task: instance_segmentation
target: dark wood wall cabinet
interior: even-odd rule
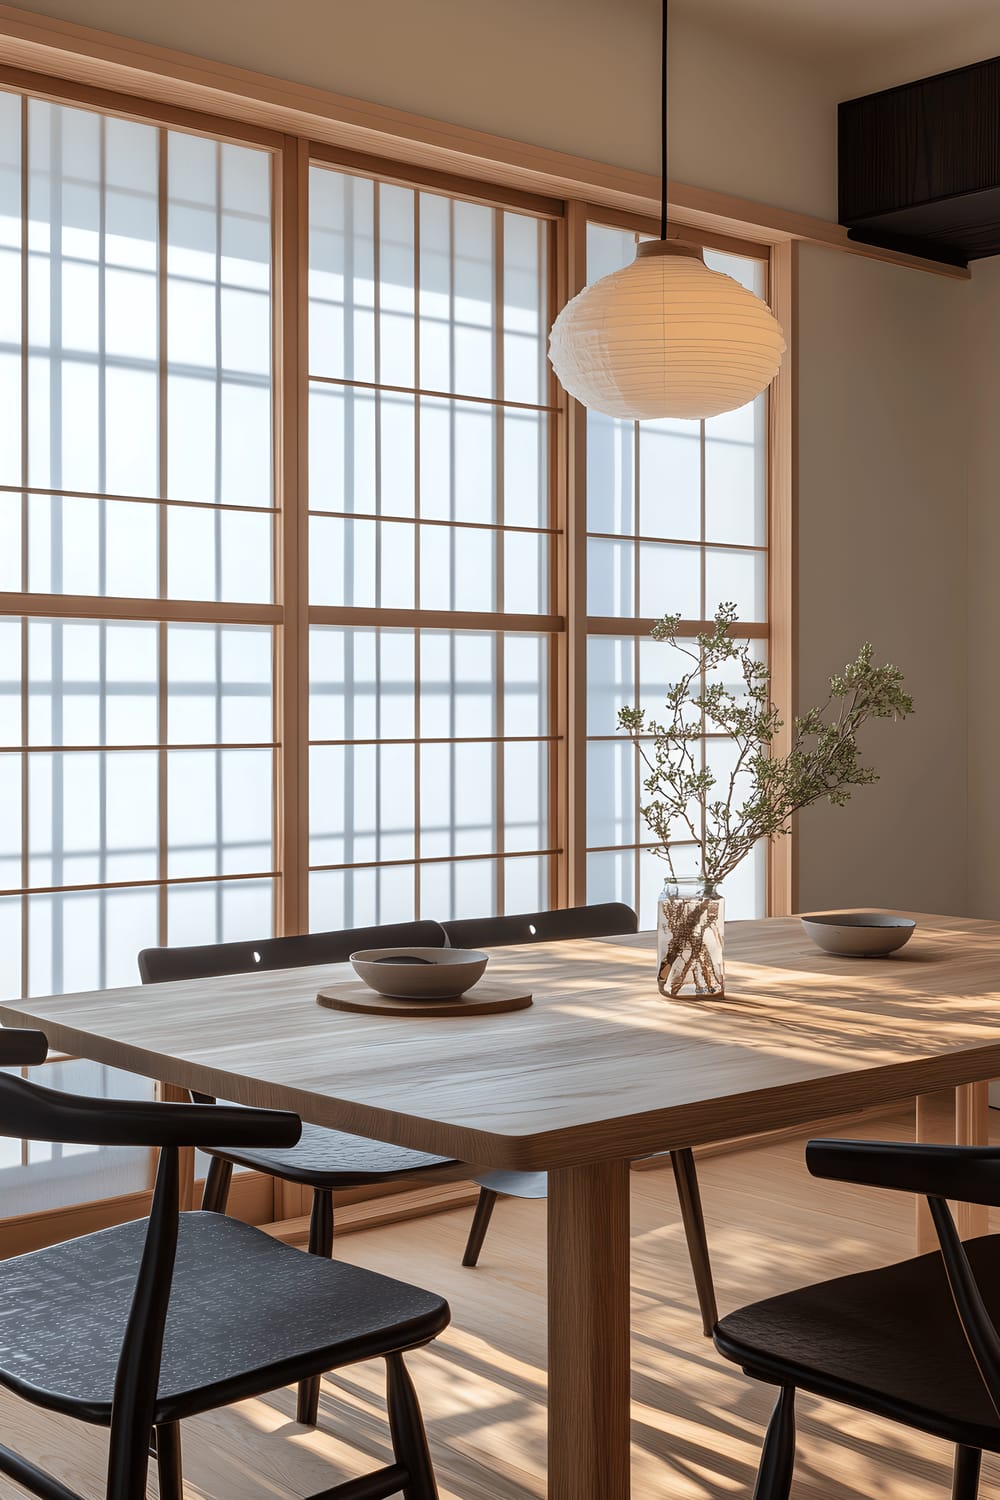
[[[1000,253],[1000,57],[839,104],[839,217],[853,239],[888,249],[909,252],[951,264],[966,265],[970,260]]]

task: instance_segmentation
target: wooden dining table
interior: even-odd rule
[[[552,1500],[625,1500],[630,1495],[629,1164],[647,1154],[777,1130],[916,1097],[917,1136],[970,1142],[987,1139],[987,1080],[1000,1075],[1000,922],[922,915],[909,945],[888,959],[838,959],[813,947],[796,917],[728,924],[725,998],[664,1000],[655,986],[655,935],[497,949],[488,972],[495,983],[530,987],[535,1001],[529,1009],[488,1016],[404,1018],[338,1012],[316,1004],[317,989],[354,977],[348,966],[306,968],[6,1002],[0,1010],[5,1023],[39,1026],[54,1047],[169,1083],[247,1104],[292,1109],[303,1119],[491,1168],[549,1171],[548,1223],[549,1415],[548,1493]],[[985,1209],[962,1206],[959,1225],[966,1235],[985,1230]]]

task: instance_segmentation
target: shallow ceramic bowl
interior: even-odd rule
[[[350,956],[350,961],[360,979],[374,991],[388,997],[406,999],[456,998],[472,988],[482,976],[488,963],[488,954],[475,950],[424,947],[359,950]]]
[[[823,950],[840,956],[861,957],[885,956],[901,948],[911,937],[916,925],[914,919],[880,912],[812,913],[801,917],[802,926],[809,937]]]

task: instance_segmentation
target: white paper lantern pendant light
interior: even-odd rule
[[[666,104],[667,0],[663,0],[661,110],[661,238],[640,243],[634,263],[586,287],[563,308],[552,327],[549,344],[550,361],[565,390],[587,407],[614,417],[634,419],[678,418],[703,419],[743,406],[764,390],[777,373],[786,346],[780,325],[764,302],[732,278],[705,265],[701,249],[667,237]]]

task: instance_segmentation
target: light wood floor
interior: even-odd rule
[[[452,1301],[454,1325],[436,1344],[410,1362],[424,1404],[443,1500],[523,1500],[544,1495],[545,1417],[544,1204],[509,1200],[499,1203],[479,1270],[466,1272],[459,1263],[469,1216],[466,1210],[342,1238],[342,1257],[440,1290]],[[749,1496],[771,1395],[720,1359],[699,1332],[670,1168],[633,1174],[633,1488],[635,1500],[697,1500]],[[722,1311],[755,1297],[912,1253],[913,1202],[906,1197],[815,1182],[805,1172],[799,1139],[704,1160],[700,1173]],[[187,1500],[279,1500],[303,1496],[388,1459],[379,1368],[362,1365],[324,1383],[318,1431],[308,1432],[294,1424],[294,1396],[287,1390],[184,1425]],[[949,1495],[950,1451],[938,1441],[808,1398],[801,1398],[796,1500],[929,1500]],[[31,1409],[0,1395],[0,1439],[37,1458],[88,1497],[102,1494],[104,1434]],[[909,1139],[912,1117],[900,1114],[849,1134]],[[1000,1461],[985,1464],[982,1498],[1000,1494]],[[15,1487],[0,1484],[2,1500],[22,1495]]]

